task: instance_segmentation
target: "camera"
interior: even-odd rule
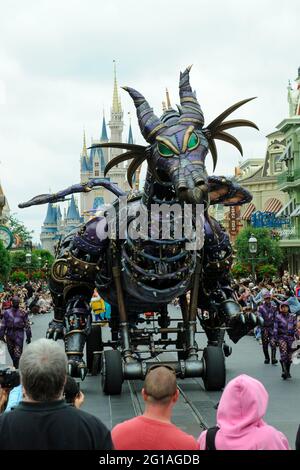
[[[20,385],[20,376],[18,371],[14,370],[7,366],[1,366],[0,364],[0,386],[3,388],[7,388],[11,389],[19,385]]]

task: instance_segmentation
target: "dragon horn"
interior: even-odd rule
[[[181,108],[178,109],[181,113],[181,116],[177,122],[187,125],[192,125],[195,127],[203,127],[204,121],[204,116],[195,94],[192,90],[189,79],[189,74],[191,67],[190,65],[183,73],[180,73],[179,90]]]
[[[132,88],[126,87],[121,87],[126,91],[127,91],[133,100],[135,105],[139,124],[140,129],[143,136],[147,142],[152,143],[155,139],[156,135],[160,134],[163,129],[167,129],[167,126],[154,114],[152,109],[149,104],[144,97],[139,92]]]

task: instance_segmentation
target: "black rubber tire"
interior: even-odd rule
[[[87,337],[86,348],[86,359],[88,371],[92,373],[92,375],[97,375],[100,371],[101,363],[100,358],[94,355],[94,351],[102,351],[103,349],[102,337],[101,324],[93,324],[90,335]],[[95,362],[98,362],[98,367],[95,367]]]
[[[178,349],[182,349],[185,342],[185,333],[181,332],[178,332],[177,334],[176,347]],[[186,360],[188,356],[188,352],[186,351],[178,351],[177,354],[178,361],[182,360]],[[183,325],[183,323],[181,322],[177,324],[177,328],[181,328]]]
[[[203,356],[205,371],[203,378],[204,386],[207,391],[219,391],[223,389],[225,385],[226,379],[226,374],[225,359],[224,355],[223,348],[215,346],[207,346],[203,352]]]
[[[102,378],[102,387],[104,394],[109,395],[116,395],[121,394],[122,388],[123,377],[122,364],[122,359],[121,354],[119,350],[105,350],[102,355],[102,372],[101,370]]]

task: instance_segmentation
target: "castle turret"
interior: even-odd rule
[[[69,231],[79,226],[81,222],[81,219],[78,208],[75,201],[74,195],[72,194],[70,203],[68,208],[65,222],[67,231]]]
[[[90,175],[91,169],[90,169],[88,153],[87,154],[86,139],[85,133],[84,131],[83,138],[83,146],[82,151],[80,155],[81,176],[81,182],[89,181],[88,180]]]
[[[49,250],[54,255],[54,247],[58,239],[57,210],[55,206],[51,203],[49,203],[47,209],[46,216],[43,225],[41,229],[41,235],[40,237],[43,249]]]

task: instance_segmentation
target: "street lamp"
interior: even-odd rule
[[[251,260],[252,270],[252,275],[254,281],[256,279],[255,268],[255,256],[257,252],[257,240],[254,235],[253,233],[252,233],[248,241],[249,249],[249,253],[253,256],[249,259]]]
[[[25,256],[27,268],[28,268],[28,278],[29,276],[29,268],[31,264],[32,259],[32,255],[31,252],[27,252]]]
[[[41,268],[41,264],[42,260],[41,256],[38,256],[38,261],[40,269]]]

